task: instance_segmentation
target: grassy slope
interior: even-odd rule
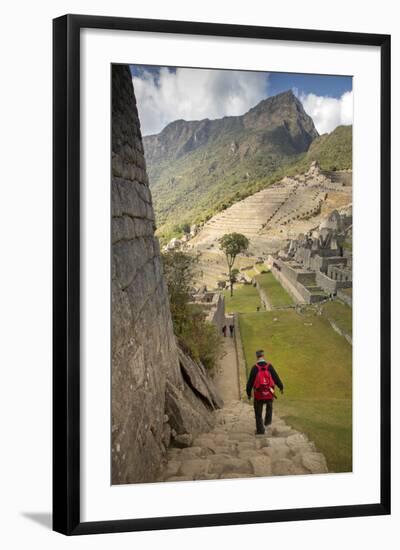
[[[311,313],[303,317],[293,310],[240,314],[240,328],[248,369],[254,362],[254,351],[260,347],[266,350],[267,357],[275,366],[285,385],[285,393],[277,403],[277,410],[294,428],[305,432],[326,456],[330,470],[338,472],[351,471],[352,465],[352,349],[345,339],[333,331],[327,320]]]
[[[333,320],[338,326],[342,330],[347,334],[351,336],[352,334],[352,309],[348,306],[340,302],[336,301],[328,302],[323,306],[323,312],[325,316]]]
[[[280,284],[274,277],[271,273],[267,273],[256,276],[256,279],[260,286],[265,292],[271,305],[274,307],[279,307],[291,305],[294,303],[290,295],[284,290]]]
[[[257,311],[257,307],[261,305],[260,298],[257,289],[251,285],[242,285],[236,284],[234,287],[234,294],[232,298],[230,295],[230,290],[224,290],[225,302],[225,309],[227,313],[238,312],[243,312],[248,313]]]
[[[224,147],[212,149],[202,148],[186,155],[179,159],[164,163],[155,169],[149,165],[148,171],[159,230],[158,235],[172,235],[178,218],[180,223],[200,223],[208,220],[214,215],[235,203],[279,180],[286,172],[284,167],[289,167],[297,161],[298,156],[288,157],[273,155],[256,155],[251,159],[233,159],[226,154],[226,143]]]
[[[318,160],[323,170],[331,170],[352,169],[352,126],[339,126],[330,134],[325,134],[315,139],[312,143],[307,153],[306,157],[308,161]]]

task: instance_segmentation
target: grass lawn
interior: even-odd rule
[[[341,302],[337,301],[333,301],[331,302],[327,302],[323,307],[323,311],[324,315],[328,317],[334,321],[338,326],[342,330],[347,334],[351,336],[352,334],[352,308]]]
[[[270,272],[270,269],[268,265],[264,263],[259,263],[261,264],[256,264],[254,265],[254,269],[257,270],[258,274],[261,274],[261,272]]]
[[[251,278],[259,274],[258,273],[253,267],[252,269],[241,271],[240,274],[244,274]]]
[[[260,286],[265,292],[267,296],[269,301],[273,307],[279,307],[291,305],[294,303],[290,295],[285,291],[281,285],[275,278],[271,272],[265,274],[261,274],[256,277],[256,279]]]
[[[242,313],[249,313],[256,312],[258,306],[262,307],[260,299],[257,289],[250,284],[234,284],[233,297],[230,296],[230,290],[226,289],[224,292],[225,300],[225,309],[226,313],[231,313],[235,312]]]
[[[282,397],[278,392],[278,400],[275,404],[276,410],[294,429],[304,431],[326,457],[330,471],[335,472],[352,471],[352,348],[341,336],[334,331],[327,320],[322,316],[318,316],[310,310],[303,316],[291,309],[287,310],[241,314],[239,318],[241,335],[248,369],[255,363],[254,355],[255,349],[264,348],[266,357],[276,368],[285,386],[285,392]]]

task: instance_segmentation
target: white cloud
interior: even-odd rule
[[[267,96],[268,73],[198,69],[177,68],[175,73],[167,68],[161,68],[158,79],[154,74],[145,71],[141,75],[132,77],[143,135],[147,135],[160,132],[169,122],[179,119],[194,120],[220,118],[224,116],[241,115]]]
[[[339,99],[325,96],[318,96],[312,93],[306,94],[300,94],[299,98],[306,112],[311,116],[318,131],[321,134],[333,131],[338,125],[348,125],[353,123],[353,92],[349,91],[344,93]]]

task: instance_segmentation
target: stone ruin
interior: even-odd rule
[[[162,250],[165,252],[176,250],[187,250],[191,248],[189,241],[195,237],[199,232],[202,226],[197,224],[191,224],[189,233],[185,233],[179,238],[175,237],[171,239],[167,244],[163,246]]]
[[[189,445],[196,434],[210,429],[215,423],[213,411],[223,405],[203,365],[194,362],[178,348],[173,330],[167,290],[163,275],[158,239],[154,236],[155,225],[154,214],[147,176],[139,120],[129,67],[115,64],[112,69],[112,343],[112,484],[119,484],[154,481],[167,448],[171,444],[178,446]]]
[[[208,291],[206,286],[201,289],[192,296],[192,304],[199,306],[204,310],[206,320],[216,326],[219,332],[220,332],[225,322],[225,301],[223,293],[219,291]]]
[[[336,296],[338,290],[352,287],[352,252],[345,247],[346,242],[351,236],[352,221],[351,206],[339,212],[336,210],[332,211],[328,217],[324,219],[316,229],[291,240],[286,250],[282,250],[277,256],[270,259],[273,273],[296,300],[311,303],[323,300],[330,296]]]

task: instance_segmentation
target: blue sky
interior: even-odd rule
[[[344,93],[352,91],[352,78],[347,76],[308,75],[304,74],[280,73],[269,73],[268,90],[270,95],[275,95],[290,88],[297,90],[301,94],[307,94],[312,93],[318,96],[327,96],[336,98],[340,98]]]
[[[313,119],[319,133],[331,132],[338,124],[351,124],[353,107],[352,78],[348,76],[322,75],[221,70],[215,69],[200,69],[131,65],[132,76],[143,134],[158,133],[171,121],[181,118],[188,120],[210,119],[243,114],[263,99],[287,90],[291,88],[303,104],[306,111]]]

